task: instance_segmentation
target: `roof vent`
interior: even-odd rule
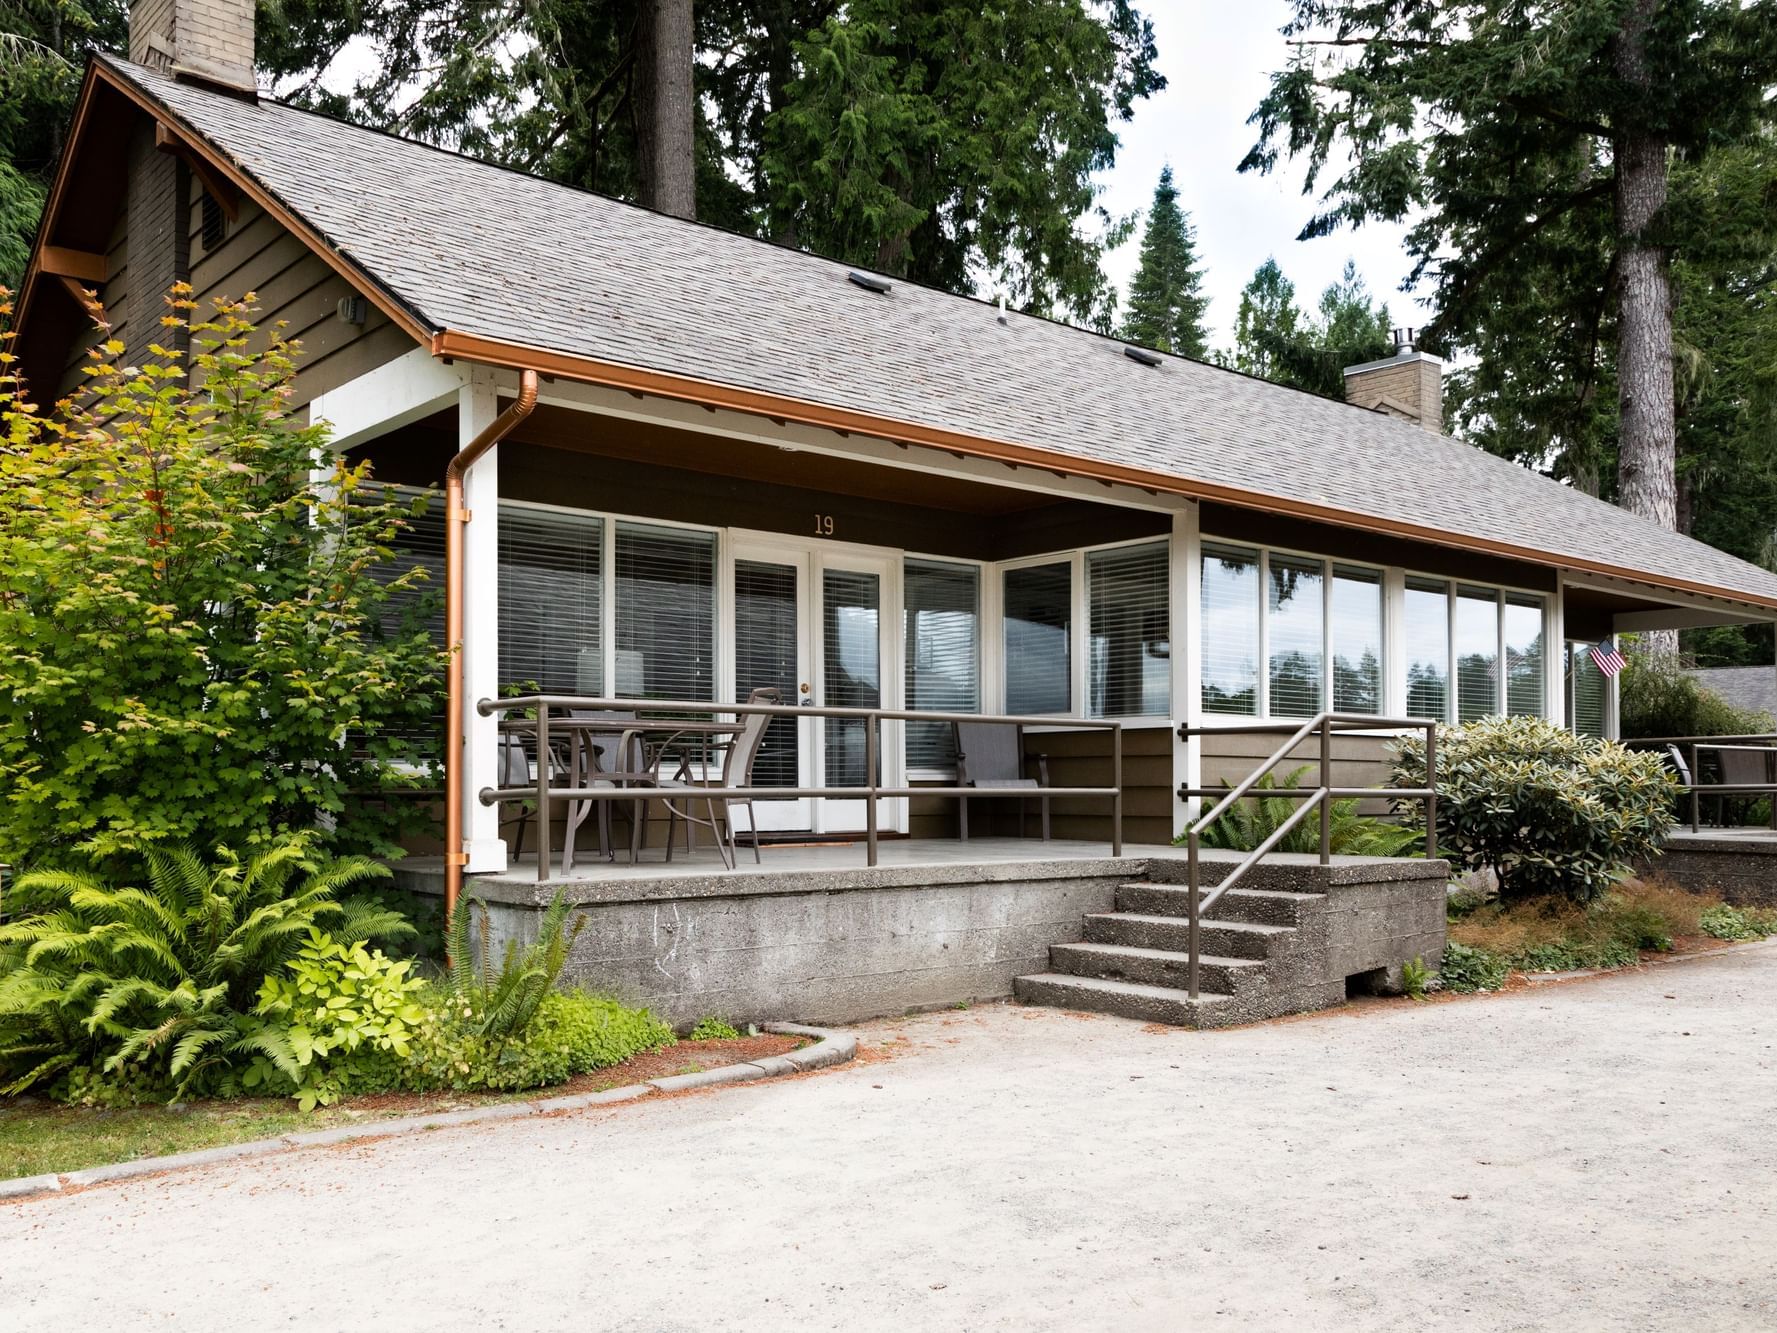
[[[1404,355],[1412,353],[1415,349],[1415,340],[1417,329],[1410,327],[1398,327],[1391,330],[1391,337],[1396,355]]]
[[[849,271],[847,276],[849,281],[857,286],[876,293],[883,294],[890,292],[892,284],[880,277],[856,271]]]
[[[1147,349],[1134,346],[1125,346],[1123,350],[1125,356],[1141,364],[1151,367],[1158,367],[1162,365],[1162,357]]]

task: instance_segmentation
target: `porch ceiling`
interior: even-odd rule
[[[886,467],[868,461],[810,454],[712,434],[641,421],[604,418],[560,406],[542,404],[509,438],[509,442],[702,474],[974,515],[994,516],[1025,512],[1055,505],[1055,496],[1021,489],[1014,484],[999,486],[933,471]],[[387,479],[422,483],[429,472],[438,477],[455,447],[458,426],[454,408],[431,416],[399,433],[399,440],[386,437],[371,452],[392,461],[397,450],[405,459],[396,465],[402,477],[387,476],[387,467],[379,462],[378,472]]]

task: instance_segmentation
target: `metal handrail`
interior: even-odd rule
[[[1325,710],[1290,731],[1290,723],[1255,723],[1249,726],[1178,728],[1181,739],[1226,733],[1271,734],[1289,732],[1288,739],[1206,813],[1202,813],[1186,830],[1188,903],[1188,995],[1195,1000],[1199,995],[1201,917],[1314,810],[1320,813],[1319,865],[1330,865],[1332,808],[1334,800],[1385,794],[1395,800],[1422,800],[1426,810],[1426,856],[1435,859],[1437,846],[1436,721],[1428,719],[1390,719]],[[1201,835],[1239,800],[1250,796],[1259,782],[1300,745],[1318,732],[1319,740],[1318,783],[1312,787],[1266,789],[1263,795],[1303,800],[1302,804],[1205,896],[1201,884]],[[1332,739],[1334,735],[1422,729],[1426,735],[1426,787],[1416,788],[1385,787],[1377,788],[1338,787],[1332,783]],[[1182,800],[1214,796],[1219,789],[1180,787]]]
[[[1111,805],[1111,851],[1114,858],[1123,856],[1122,722],[1085,718],[759,703],[611,698],[540,694],[478,701],[477,710],[483,717],[531,709],[534,718],[505,718],[500,728],[536,735],[537,781],[524,787],[482,788],[478,797],[486,806],[513,800],[535,800],[539,827],[538,881],[548,879],[550,832],[548,801],[670,801],[686,799],[684,790],[632,786],[583,788],[552,786],[549,780],[550,708],[571,708],[589,711],[645,710],[650,713],[690,713],[698,715],[754,715],[861,720],[865,723],[865,783],[846,786],[711,788],[711,796],[727,800],[865,797],[867,866],[878,865],[878,800],[922,796],[967,798],[1006,793],[1007,789],[953,786],[882,786],[878,777],[882,721],[1009,724],[1109,731],[1111,736],[1112,786],[1038,787],[1031,794],[1046,799],[1061,797],[1105,798]]]
[[[1715,737],[1696,736],[1633,738],[1622,742],[1630,748],[1658,748],[1675,751],[1682,747],[1688,755],[1689,781],[1678,784],[1689,796],[1691,832],[1701,833],[1701,800],[1704,795],[1723,797],[1739,795],[1773,795],[1771,827],[1777,830],[1777,782],[1757,783],[1700,782],[1699,755],[1706,752],[1719,753],[1728,751],[1777,754],[1777,734],[1766,733]],[[1763,741],[1767,744],[1747,744],[1751,741]],[[1725,817],[1725,810],[1718,810],[1718,816]]]

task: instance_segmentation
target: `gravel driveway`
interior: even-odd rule
[[[1755,1329],[1777,1328],[1777,944],[1620,976],[1448,1004],[1392,1004],[1233,1031],[1197,1034],[998,1004],[871,1027],[863,1059],[837,1071],[573,1116],[442,1131],[343,1149],[311,1150],[0,1207],[0,1330],[521,1329],[1241,1327]]]

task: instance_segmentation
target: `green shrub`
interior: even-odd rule
[[[536,940],[522,949],[516,939],[508,940],[497,969],[492,960],[490,917],[486,905],[472,898],[462,901],[449,926],[449,957],[444,986],[463,1012],[462,1019],[477,1035],[498,1041],[524,1032],[563,969],[572,945],[587,922],[584,912],[575,918],[570,929],[567,921],[571,906],[560,889],[539,919]],[[478,949],[472,942],[471,921],[478,923]]]
[[[1300,807],[1306,798],[1258,795],[1239,800],[1201,834],[1202,846],[1239,851],[1254,851]],[[1358,815],[1356,798],[1333,802],[1331,825],[1331,852],[1343,855],[1399,856],[1416,855],[1423,836],[1420,830],[1392,822]],[[1275,850],[1284,852],[1318,853],[1320,846],[1320,818],[1315,812],[1293,828]],[[1269,772],[1255,784],[1254,791],[1295,790],[1312,765],[1305,765],[1287,774],[1280,785]],[[1181,844],[1186,840],[1182,834],[1175,842]]]
[[[190,323],[190,356],[156,351],[126,367],[121,340],[100,342],[86,367],[81,400],[65,414],[45,397],[38,406],[0,366],[0,645],[0,861],[28,867],[68,862],[79,847],[110,857],[159,842],[258,849],[280,832],[325,827],[333,850],[390,851],[398,824],[425,818],[423,802],[381,800],[381,790],[428,785],[446,657],[416,616],[391,623],[425,573],[392,566],[393,542],[414,506],[371,496],[366,465],[339,461],[322,484],[310,480],[315,457],[329,457],[324,426],[300,426],[287,411],[294,349],[273,331],[254,333],[246,307],[223,303],[209,319]],[[188,288],[177,288],[162,323],[193,320]]]
[[[1732,941],[1746,941],[1764,938],[1777,933],[1777,909],[1743,908],[1724,903],[1707,908],[1700,916],[1699,925],[1703,933],[1715,938]]]
[[[1445,989],[1459,994],[1501,989],[1511,970],[1506,960],[1485,950],[1452,941],[1447,943],[1440,967],[1441,982]]]
[[[406,1085],[416,1091],[509,1091],[548,1086],[618,1063],[638,1053],[674,1044],[673,1030],[646,1009],[631,1009],[609,999],[574,990],[548,993],[539,1004],[529,1026],[522,1033],[498,1040],[477,1031],[472,1012],[442,996],[417,1028],[405,1069]]]
[[[333,1102],[343,1093],[381,1091],[400,1086],[412,1036],[426,1012],[417,994],[427,983],[411,975],[412,961],[394,961],[360,943],[344,944],[312,929],[307,942],[282,972],[265,977],[254,1012],[279,1032],[298,1069],[294,1075],[284,1062],[260,1055],[240,1077],[240,1089],[250,1092],[284,1091],[296,1097],[304,1111]]]
[[[19,889],[47,910],[0,928],[0,1076],[8,1093],[45,1085],[79,1068],[98,1072],[66,1084],[64,1092],[101,1080],[151,1096],[186,1095],[203,1090],[230,1068],[262,1056],[295,1073],[294,1055],[279,1033],[252,1017],[263,983],[297,953],[312,930],[324,926],[345,942],[410,932],[404,919],[368,904],[336,901],[339,893],[389,870],[364,858],[318,859],[306,838],[287,837],[245,862],[226,848],[208,865],[190,847],[150,848],[143,855],[144,880],[128,875],[115,882],[96,871],[36,871],[20,877]]]
[[[1775,723],[1769,714],[1755,710],[1739,710],[1684,670],[1678,657],[1664,653],[1637,653],[1632,650],[1627,654],[1628,666],[1619,677],[1620,730],[1624,738],[1749,735],[1772,732]]]
[[[694,1026],[689,1035],[691,1040],[695,1041],[733,1039],[742,1035],[737,1029],[722,1019],[712,1015],[700,1019]]]
[[[1632,862],[1657,855],[1672,824],[1676,780],[1656,754],[1633,752],[1613,742],[1578,736],[1545,719],[1501,716],[1438,729],[1438,851],[1466,868],[1492,870],[1502,902],[1557,895],[1583,904],[1595,900],[1626,874]],[[1425,782],[1424,738],[1408,736],[1397,742],[1396,781],[1415,787]],[[1407,803],[1403,811],[1414,816],[1418,809]]]

